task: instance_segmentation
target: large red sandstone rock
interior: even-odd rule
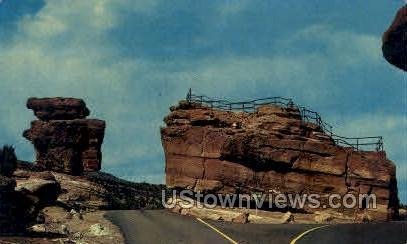
[[[273,106],[260,107],[255,113],[239,113],[214,110],[197,105],[181,102],[179,107],[171,107],[171,112],[164,120],[168,126],[161,129],[162,141],[166,159],[166,179],[167,187],[179,187],[202,192],[223,193],[252,193],[253,191],[291,193],[317,193],[324,195],[331,193],[347,194],[372,193],[377,195],[379,208],[371,213],[376,219],[384,220],[397,214],[398,203],[395,165],[385,157],[385,152],[356,151],[336,145],[332,139],[322,131],[318,125],[303,121],[298,109]],[[319,209],[305,209],[311,213]],[[355,215],[357,211],[352,211],[348,214]]]
[[[405,71],[407,71],[407,6],[404,6],[398,11],[393,21],[388,29],[384,33],[382,39],[383,44],[382,46],[383,54],[385,58],[388,62]]]
[[[33,109],[40,120],[32,121],[30,129],[24,131],[23,136],[33,143],[37,154],[37,164],[45,169],[76,175],[80,175],[85,171],[97,171],[101,169],[101,159],[102,161],[101,146],[104,138],[105,122],[101,120],[93,119],[84,119],[90,113],[84,102],[80,99],[66,98],[46,98],[44,99],[30,98],[26,106]]]

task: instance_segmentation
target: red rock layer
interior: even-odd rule
[[[203,192],[222,193],[251,193],[255,191],[289,193],[316,193],[326,196],[331,193],[347,194],[372,193],[377,195],[378,208],[370,211],[375,218],[382,220],[395,217],[398,210],[397,185],[395,178],[395,165],[387,159],[384,152],[355,151],[349,148],[339,146],[315,124],[303,121],[299,111],[294,108],[284,108],[276,106],[262,106],[254,113],[219,111],[180,101],[179,107],[172,107],[171,112],[164,120],[167,126],[161,129],[162,141],[166,159],[166,183],[168,187],[179,187]],[[313,212],[319,209],[306,209],[306,211]]]

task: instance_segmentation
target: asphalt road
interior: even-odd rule
[[[280,244],[289,243],[295,240],[297,244],[318,243],[340,244],[375,243],[385,244],[389,243],[406,244],[407,238],[407,222],[374,223],[368,224],[338,224],[325,226],[321,225],[288,224],[282,225],[246,224],[245,225],[213,221],[204,221],[202,222],[195,218],[182,216],[161,210],[156,210],[152,211],[112,211],[108,212],[107,217],[123,231],[127,244],[140,243],[192,243],[196,244],[205,243],[215,244],[220,243],[276,243]]]

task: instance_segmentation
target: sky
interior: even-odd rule
[[[272,96],[290,97],[297,103],[319,112],[326,121],[333,125],[337,134],[348,136],[383,135],[388,157],[396,164],[400,199],[407,204],[407,74],[389,65],[381,55],[381,35],[389,25],[396,12],[403,4],[402,0],[373,0],[365,1],[343,0],[316,1],[272,0],[267,1],[249,0],[175,0],[0,0],[0,144],[13,144],[20,159],[33,161],[35,157],[33,146],[22,137],[22,133],[36,117],[24,106],[28,97],[45,97],[62,96],[83,98],[91,111],[91,117],[104,119],[107,123],[103,152],[103,170],[130,180],[164,184],[164,158],[159,131],[169,107],[184,98],[189,87],[200,94],[237,101]]]

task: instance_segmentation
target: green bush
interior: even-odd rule
[[[11,177],[17,166],[17,159],[14,148],[13,147],[8,145],[4,145],[2,149],[0,149],[0,175]]]

